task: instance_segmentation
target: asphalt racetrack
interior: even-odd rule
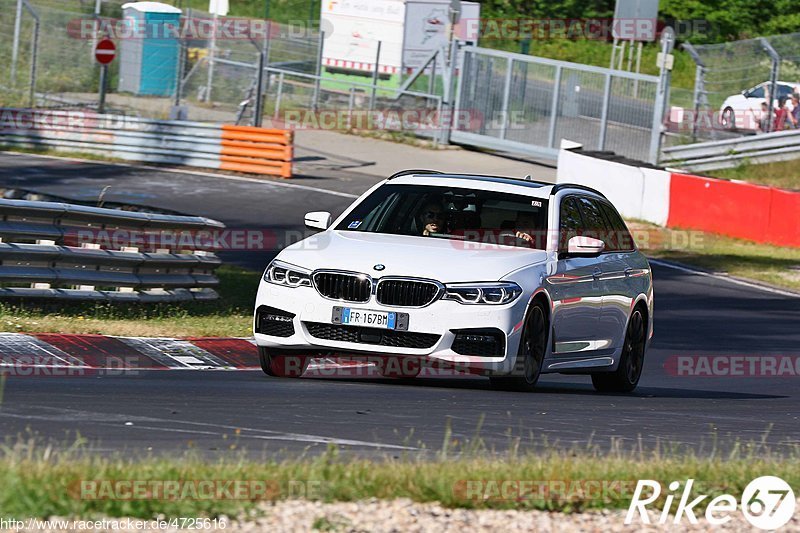
[[[79,434],[90,441],[98,452],[175,453],[191,448],[211,455],[229,453],[232,444],[253,454],[320,452],[334,442],[346,453],[402,455],[438,451],[448,430],[462,443],[479,436],[490,450],[505,451],[519,438],[522,446],[607,446],[614,438],[630,445],[683,444],[698,448],[729,447],[736,441],[766,441],[775,452],[800,442],[800,298],[742,285],[653,263],[656,295],[655,337],[638,390],[632,395],[595,394],[588,377],[552,375],[542,377],[538,393],[494,392],[484,378],[428,378],[413,380],[337,378],[270,379],[258,371],[198,371],[146,372],[121,376],[9,378],[0,409],[0,435],[11,437],[29,432],[68,445]],[[300,231],[304,212],[312,210],[341,211],[353,198],[378,178],[329,175],[324,179],[303,178],[284,183],[230,180],[207,176],[0,154],[0,187],[25,189],[77,200],[92,200],[108,184],[107,201],[141,204],[220,219],[230,227],[260,228],[281,234]],[[261,270],[274,252],[239,251],[222,254],[226,260]],[[766,360],[777,361],[781,376],[750,377],[731,375],[750,367],[763,374]],[[704,370],[698,360],[719,364],[711,378],[685,375]]]

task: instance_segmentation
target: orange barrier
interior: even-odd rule
[[[288,130],[259,128],[246,126],[222,125],[219,169],[278,176],[285,178],[292,178],[293,142],[293,133]]]
[[[757,242],[796,247],[800,246],[800,193],[752,184],[673,173],[670,184],[670,205],[667,226],[702,230]]]

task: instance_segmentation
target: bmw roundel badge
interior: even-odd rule
[[[381,264],[377,264],[372,268],[377,271],[382,271],[386,269],[385,265]]]

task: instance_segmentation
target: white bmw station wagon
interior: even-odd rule
[[[403,366],[403,377],[414,377],[425,364],[461,369],[490,378],[494,386],[525,391],[533,389],[542,373],[588,374],[598,391],[628,392],[637,387],[653,332],[653,289],[650,265],[637,248],[621,216],[600,192],[570,183],[553,185],[525,179],[413,170],[400,172],[370,188],[334,221],[326,211],[306,214],[306,226],[323,231],[284,249],[267,267],[258,290],[254,319],[254,332],[263,371],[270,376],[300,377],[312,357],[394,358],[417,363]]]

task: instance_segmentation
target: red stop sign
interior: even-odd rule
[[[101,64],[105,65],[111,63],[115,59],[116,53],[116,47],[114,43],[111,39],[105,38],[98,43],[95,50],[95,56],[97,61]]]

